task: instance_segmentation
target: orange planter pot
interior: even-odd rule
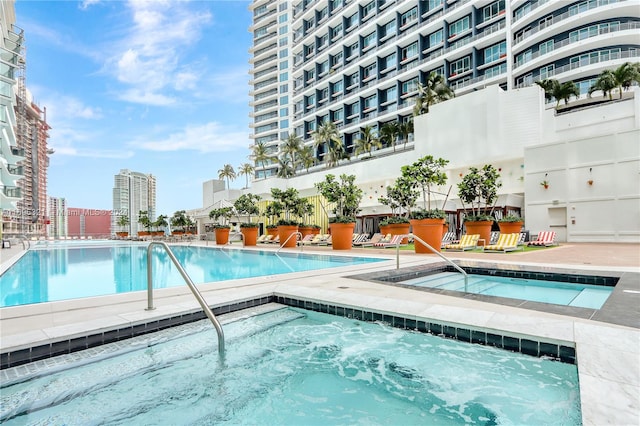
[[[276,227],[272,228],[267,228],[267,234],[273,236],[275,238],[278,234],[278,228]]]
[[[442,239],[443,226],[445,219],[422,219],[418,220],[414,219],[410,221],[413,234],[422,240],[437,251],[440,251]],[[423,244],[415,239],[414,246],[415,253],[434,253]]]
[[[391,224],[387,225],[389,231],[387,232],[392,234],[393,235],[405,235],[409,233],[410,231],[410,223],[398,223],[396,224]],[[408,237],[404,237],[401,243],[402,244],[407,244],[408,242]]]
[[[298,230],[302,235],[303,237],[307,235],[313,235],[316,228],[310,227],[299,227]]]
[[[498,222],[500,233],[505,234],[516,233],[520,233],[522,228],[523,222]]]
[[[466,230],[466,234],[479,234],[481,240],[484,240],[484,242],[480,241],[479,240],[478,245],[488,245],[490,241],[491,229],[494,221],[468,221],[464,223]]]
[[[294,237],[289,238],[291,234],[293,234],[298,231],[298,226],[296,225],[291,226],[287,225],[279,225],[277,229],[278,229],[279,240],[281,245],[286,242],[283,247],[288,248],[296,247],[297,243],[297,237],[293,236]]]
[[[350,250],[352,247],[353,232],[355,227],[355,223],[333,223],[329,225],[331,232],[332,249],[336,250]]]
[[[216,244],[219,245],[226,245],[228,242],[229,238],[230,228],[216,228],[215,231]]]
[[[257,240],[259,228],[257,227],[241,227],[240,230],[243,235],[244,239],[244,245],[247,246],[256,246],[257,244]]]
[[[116,232],[116,235],[121,238],[124,238],[128,236],[128,232]]]

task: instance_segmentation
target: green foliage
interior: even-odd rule
[[[258,223],[244,222],[240,224],[240,228],[258,228],[259,226],[259,224]]]
[[[186,211],[185,210],[181,210],[175,212],[170,220],[171,226],[175,228],[178,228],[182,230],[188,225],[189,220],[186,215]]]
[[[284,191],[277,188],[271,188],[271,194],[275,201],[272,205],[276,203],[276,207],[280,207],[280,212],[278,215],[284,213],[284,217],[283,219],[289,222],[293,221],[293,217],[297,214],[301,200],[299,197],[297,189],[293,188],[290,188]]]
[[[355,175],[348,175],[344,174],[340,175],[340,181],[336,180],[334,174],[327,174],[324,181],[316,183],[315,186],[319,193],[330,203],[334,203],[333,213],[335,214],[335,218],[330,218],[330,223],[349,223],[354,222],[356,216],[359,211],[359,206],[363,195],[363,191],[355,185]]]
[[[296,226],[299,224],[298,220],[292,219],[280,219],[279,221],[278,219],[277,225],[288,226]]]
[[[497,222],[508,223],[522,222],[523,221],[522,217],[521,217],[517,215],[509,215],[505,216]]]
[[[455,97],[455,93],[446,83],[445,78],[441,75],[434,72],[430,72],[424,85],[421,83],[418,84],[418,94],[416,95],[413,113],[414,116],[424,114],[429,112],[429,107],[434,104]]]
[[[433,156],[429,155],[419,159],[411,165],[402,166],[401,170],[402,176],[406,183],[413,188],[422,190],[423,198],[423,208],[431,211],[431,186],[438,186],[446,184],[447,178],[444,168],[450,161],[441,158],[435,159]]]
[[[125,215],[120,215],[122,216],[119,216],[117,223],[118,226],[125,227],[130,224],[130,222],[129,217]]]
[[[414,189],[411,181],[406,177],[401,177],[397,179],[394,185],[386,188],[387,196],[379,197],[378,201],[382,204],[390,207],[393,214],[400,213],[402,208],[408,213],[410,213],[412,207],[415,206],[419,193]]]
[[[163,228],[167,226],[168,226],[167,216],[165,215],[159,215],[157,219],[151,224],[156,228]]]
[[[251,221],[251,215],[259,215],[259,208],[257,202],[262,198],[259,196],[254,194],[248,193],[240,196],[234,203],[234,207],[238,215],[247,215],[249,224]]]
[[[215,228],[230,228],[228,223],[230,219],[233,214],[234,210],[232,207],[224,207],[222,208],[214,209],[209,212],[209,217],[219,222],[213,226]]]
[[[464,221],[489,220],[493,220],[493,216],[482,213],[483,209],[491,205],[491,213],[493,210],[493,204],[497,199],[497,189],[503,185],[498,181],[500,177],[499,172],[491,165],[484,165],[482,169],[471,167],[469,171],[458,185],[458,195],[462,203],[470,204],[471,208],[471,215],[466,217]]]
[[[149,211],[139,211],[138,222],[139,223],[148,230],[152,227],[152,222],[149,217],[148,212]]]
[[[392,224],[409,224],[410,222],[408,218],[401,216],[390,216],[392,217],[388,217],[384,220],[380,221],[379,226],[384,226]]]
[[[429,210],[423,209],[419,209],[411,212],[409,218],[418,220],[425,219],[446,219],[446,213],[442,210],[437,209]]]

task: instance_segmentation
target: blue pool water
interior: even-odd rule
[[[469,274],[467,289],[462,274],[451,272],[444,272],[408,280],[400,282],[403,284],[463,292],[511,298],[562,305],[597,309],[601,308],[613,290],[613,287],[570,283],[555,281],[550,281]]]
[[[224,324],[227,347],[225,363],[219,362],[215,333],[208,321],[204,321],[94,349],[92,355],[75,354],[72,366],[57,363],[55,359],[41,370],[27,366],[20,381],[5,384],[0,390],[0,423],[6,426],[52,424],[76,425],[97,424],[123,425],[173,424],[218,425],[325,425],[342,424],[391,425],[552,425],[581,425],[581,416],[577,366],[410,331],[314,312],[286,308]],[[96,355],[96,349],[105,351]]]
[[[0,277],[1,302],[0,307],[3,307],[146,290],[147,286],[147,244],[129,244],[97,247],[67,247],[30,250]],[[172,250],[195,284],[329,268],[343,266],[364,264],[384,260],[373,258],[332,256],[302,253],[263,251],[234,250],[193,246],[172,246]],[[162,288],[186,285],[166,253],[158,247],[153,253],[153,288]]]

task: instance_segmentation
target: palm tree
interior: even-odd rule
[[[343,143],[338,144],[333,142],[329,147],[327,154],[327,167],[332,167],[338,165],[339,160],[344,159],[350,158],[346,151]]]
[[[373,148],[381,148],[382,144],[379,138],[375,135],[375,131],[372,126],[368,125],[361,128],[360,134],[360,138],[356,139],[356,155],[363,153],[369,153],[369,158],[373,157],[372,156],[372,152]]]
[[[298,155],[302,149],[302,141],[300,137],[294,133],[293,134],[289,133],[287,138],[282,141],[281,151],[285,156],[289,156],[294,176],[296,171],[298,162],[297,161],[296,155]]]
[[[609,70],[604,70],[598,77],[594,84],[589,88],[588,95],[590,98],[594,91],[602,91],[604,96],[608,96],[610,101],[612,98],[612,93],[615,88],[617,88],[617,84],[615,76],[613,71]]]
[[[277,176],[281,178],[288,178],[294,176],[295,172],[291,163],[291,159],[284,157],[277,159],[278,163],[278,167]]]
[[[554,82],[556,82],[556,80],[550,79],[545,79],[540,81],[536,81],[535,84],[542,88],[544,90],[545,100],[549,102],[554,99],[553,98],[553,92]]]
[[[249,177],[255,170],[254,166],[249,163],[245,163],[240,166],[239,171],[239,175],[245,175],[246,179],[246,184],[245,188],[248,188],[249,178]]]
[[[265,163],[270,157],[268,153],[268,149],[265,142],[260,141],[255,143],[252,148],[252,153],[251,157],[256,164],[261,164],[264,171]]]
[[[406,150],[406,144],[408,141],[409,135],[414,133],[412,132],[414,132],[413,120],[410,119],[406,121],[401,123],[400,123],[398,127],[399,135],[404,142],[404,147]]]
[[[337,126],[331,121],[328,120],[323,122],[313,134],[314,142],[314,147],[318,150],[323,145],[327,144],[327,155],[335,157],[339,153],[340,155],[335,162],[337,165],[337,160],[338,160],[344,157],[344,142],[340,136]],[[332,161],[326,163],[328,167],[333,160]]]
[[[385,123],[381,126],[379,134],[379,138],[382,143],[387,144],[393,146],[393,151],[396,152],[396,145],[397,139],[399,135],[399,123],[396,121],[390,122]]]
[[[569,81],[564,83],[560,83],[556,80],[553,80],[553,87],[552,94],[556,101],[556,109],[557,109],[561,100],[564,100],[566,106],[571,96],[580,97],[580,92],[578,87],[573,81]]]
[[[612,99],[612,89],[618,89],[619,97],[621,100],[623,92],[629,89],[634,82],[640,82],[640,63],[633,64],[629,62],[625,62],[616,69],[612,71],[608,70],[603,71],[589,91],[591,93],[593,88],[599,84],[605,88],[595,88],[594,90],[602,90],[606,96],[609,92],[609,98]],[[605,89],[610,89],[606,91]]]
[[[429,107],[434,104],[455,97],[455,92],[447,85],[443,76],[432,71],[428,76],[424,85],[420,83],[418,85],[418,94],[416,95],[413,113],[414,116],[420,115],[429,112]]]
[[[306,170],[308,174],[309,168],[315,165],[316,160],[313,152],[313,148],[309,146],[304,146],[302,150],[300,151],[299,156],[300,154],[299,160],[302,165]]]
[[[219,170],[218,171],[218,175],[219,179],[226,179],[227,181],[227,189],[230,189],[230,180],[234,180],[236,178],[236,174],[233,168],[230,164],[225,164],[223,168]]]

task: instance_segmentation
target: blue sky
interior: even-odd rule
[[[229,163],[237,170],[241,164],[249,161],[249,52],[251,44],[249,1],[115,1],[111,0],[59,1],[16,1],[16,25],[24,29],[27,48],[27,85],[36,104],[47,109],[47,122],[51,125],[49,144],[55,151],[51,158],[48,176],[48,192],[50,196],[65,197],[69,207],[112,209],[113,176],[124,168],[155,175],[157,179],[157,213],[171,215],[174,211],[202,207],[202,181],[218,177],[218,170]],[[233,189],[245,186],[245,177],[241,176],[230,184]]]

